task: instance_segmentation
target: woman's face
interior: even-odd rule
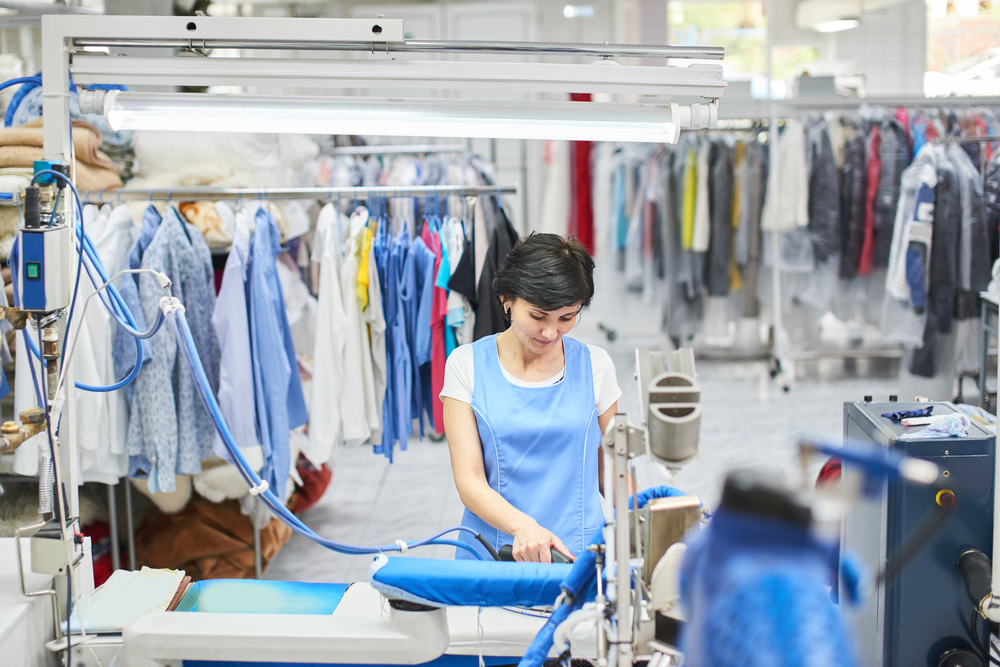
[[[504,303],[505,308],[509,306],[509,314],[511,322],[511,329],[524,346],[536,354],[543,355],[560,348],[558,344],[562,336],[566,334],[575,326],[581,306],[577,304],[551,311],[545,311],[521,299],[514,299]]]

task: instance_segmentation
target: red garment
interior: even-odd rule
[[[594,254],[594,226],[592,204],[592,185],[591,162],[592,141],[575,141],[570,143],[571,185],[571,202],[569,226],[569,233],[577,238],[583,247],[590,253]],[[575,102],[591,102],[591,94],[587,94],[571,94],[570,99]]]
[[[880,141],[880,132],[877,125],[873,125],[869,137],[869,143],[867,151],[867,185],[864,214],[864,237],[859,262],[858,275],[869,275],[873,267],[875,239],[874,204],[880,179],[881,165],[879,153]]]
[[[991,134],[989,126],[983,116],[976,115],[971,119],[975,128],[975,136],[987,136]],[[993,151],[993,146],[992,142],[984,142],[979,144],[978,143],[979,150],[985,150],[986,152],[984,159],[988,161],[992,159]]]
[[[911,121],[909,113],[906,108],[900,107],[895,111],[895,116],[902,126],[906,135],[907,141],[908,151],[912,156],[913,146],[913,139],[911,129]]]
[[[326,491],[332,479],[332,472],[325,463],[319,469],[315,468],[304,456],[300,454],[297,466],[298,473],[303,482],[302,486],[298,491],[292,511],[296,515],[300,514],[314,505],[320,500]]]
[[[106,522],[95,521],[81,527],[81,534],[91,538],[91,551],[93,563],[94,586],[99,586],[106,582],[113,572],[111,553],[110,527]],[[121,560],[125,560],[125,554],[121,554]]]
[[[830,458],[822,467],[818,475],[816,483],[816,488],[822,488],[830,486],[840,481],[842,464],[840,458]]]
[[[432,338],[431,379],[433,426],[438,433],[444,433],[443,404],[439,396],[443,388],[446,357],[444,334],[447,312],[447,291],[434,284],[431,317],[431,332]],[[442,258],[442,254],[439,234],[430,232],[425,224],[421,237],[427,246],[435,255],[434,277],[438,275]]]

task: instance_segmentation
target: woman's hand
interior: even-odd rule
[[[513,556],[516,562],[530,562],[551,563],[551,556],[550,549],[554,548],[572,560],[574,560],[573,556],[557,536],[532,520],[514,531]]]

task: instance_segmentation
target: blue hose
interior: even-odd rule
[[[170,322],[179,346],[187,361],[200,395],[218,431],[244,479],[252,489],[259,489],[262,481],[246,461],[228,428],[209,384],[199,357],[184,312],[175,312]],[[136,363],[128,376],[115,384],[104,387],[94,387],[76,383],[77,388],[89,391],[108,392],[124,387],[137,376],[141,368],[143,352],[141,339],[154,336],[167,318],[161,310],[155,325],[147,333],[135,330],[136,321],[114,284],[107,286],[108,301],[99,296],[117,323],[136,339],[137,349]],[[395,543],[376,547],[364,547],[327,540],[310,529],[281,502],[269,488],[257,494],[271,511],[298,533],[331,550],[352,555],[371,555],[402,550],[401,546]],[[48,174],[65,182],[71,189],[76,201],[79,221],[76,230],[80,245],[77,279],[66,327],[72,319],[81,272],[85,269],[97,289],[109,280],[93,243],[82,227],[82,204],[78,193],[72,182],[61,173],[53,170],[40,170],[35,177]],[[481,561],[485,558],[471,545],[455,540],[443,539],[444,535],[461,530],[476,536],[476,530],[463,526],[454,526],[424,539],[406,543],[406,550],[434,544],[466,549]],[[36,358],[42,358],[25,332],[24,339]],[[83,262],[84,253],[101,280],[95,280],[90,266]],[[36,382],[36,393],[40,405],[45,405]],[[16,293],[16,271],[11,271]],[[16,256],[16,244],[11,254]],[[7,84],[0,84],[1,91]]]
[[[231,434],[212,391],[197,352],[185,314],[181,311],[175,311],[168,318],[179,346],[188,364],[203,402],[217,430],[243,477],[252,490],[261,488],[262,480],[248,464]],[[283,504],[269,488],[257,493],[261,499],[273,512],[296,532],[333,551],[355,555],[372,555],[385,552],[401,551],[401,546],[395,543],[376,547],[363,547],[341,543],[323,538],[310,529]],[[464,547],[482,560],[483,556],[470,545],[450,540],[439,541],[442,536],[455,531],[463,531],[476,535],[476,530],[463,526],[457,526],[442,531],[425,539],[406,543],[406,548],[411,549],[426,545],[441,544]]]

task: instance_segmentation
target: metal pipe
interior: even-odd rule
[[[304,50],[329,51],[357,51],[375,53],[457,53],[461,52],[508,55],[542,55],[585,56],[604,58],[645,58],[723,60],[725,51],[723,47],[694,46],[559,43],[555,42],[463,41],[439,40],[410,40],[399,42],[376,42],[344,41],[340,42],[187,39],[153,39],[73,38],[72,45],[76,47],[143,48],[176,48],[190,50],[231,49]]]
[[[314,199],[324,200],[340,197],[362,200],[383,198],[418,197],[433,195],[471,195],[516,194],[519,186],[514,185],[484,186],[480,185],[416,186],[398,187],[386,186],[364,187],[298,188],[233,188],[187,187],[142,189],[123,189],[115,191],[84,192],[80,195],[84,203],[117,203],[125,201],[170,201],[263,199],[274,200]]]

